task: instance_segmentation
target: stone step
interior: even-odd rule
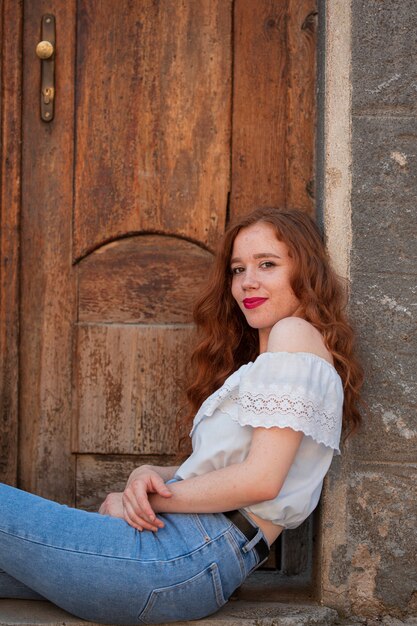
[[[337,612],[331,608],[310,604],[292,604],[260,602],[246,602],[238,600],[230,602],[217,613],[211,617],[191,622],[174,622],[178,626],[319,626],[332,626],[339,623]],[[0,599],[0,626],[86,626],[87,622],[73,616],[48,602],[28,600],[14,600]]]

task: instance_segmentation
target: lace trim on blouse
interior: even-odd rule
[[[341,380],[333,366],[323,359],[309,353],[292,353],[279,352],[262,354],[252,363],[248,363],[235,372],[225,381],[224,385],[204,402],[195,418],[192,433],[201,420],[212,415],[216,410],[227,415],[242,426],[263,427],[290,427],[311,437],[316,441],[332,448],[338,453],[341,429],[343,400],[343,390]]]
[[[286,395],[280,397],[255,395],[251,397],[248,393],[241,397],[231,394],[230,400],[237,403],[243,410],[236,415],[224,410],[231,418],[242,426],[262,427],[266,428],[277,427],[290,427],[297,431],[301,431],[310,436],[318,442],[332,447],[339,452],[339,448],[335,441],[334,434],[337,429],[336,414],[321,410],[311,401]]]

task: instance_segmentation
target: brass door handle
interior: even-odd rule
[[[49,13],[42,16],[41,27],[41,40],[36,47],[36,53],[41,62],[41,90],[40,99],[41,117],[43,121],[48,122],[52,121],[54,114],[55,88],[55,17]]]
[[[43,41],[39,42],[36,48],[36,53],[37,55],[40,59],[45,60],[50,58],[54,52],[54,48],[51,42],[47,41]]]

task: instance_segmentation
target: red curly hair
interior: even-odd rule
[[[204,400],[223,384],[226,378],[243,364],[255,360],[259,353],[259,342],[258,331],[249,326],[231,293],[232,276],[230,262],[234,241],[241,230],[259,222],[272,225],[279,240],[285,243],[294,262],[291,284],[293,290],[301,305],[301,317],[308,321],[322,334],[326,347],[333,356],[335,367],[343,382],[344,390],[343,422],[345,437],[356,431],[361,423],[361,415],[359,407],[362,403],[360,393],[363,381],[363,371],[354,350],[354,333],[345,313],[346,299],[343,285],[331,267],[322,237],[314,221],[305,213],[295,210],[282,210],[274,208],[261,208],[252,212],[227,229],[222,240],[207,284],[194,309],[194,319],[198,332],[198,342],[192,354],[191,382],[186,390],[188,409],[179,421],[181,435],[180,450],[184,448],[193,417]]]

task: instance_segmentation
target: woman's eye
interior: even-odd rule
[[[240,267],[235,267],[231,269],[232,274],[235,275],[239,274],[244,271],[244,268]]]
[[[261,266],[262,267],[264,268],[275,267],[276,264],[273,262],[270,261],[266,261],[262,263]]]

